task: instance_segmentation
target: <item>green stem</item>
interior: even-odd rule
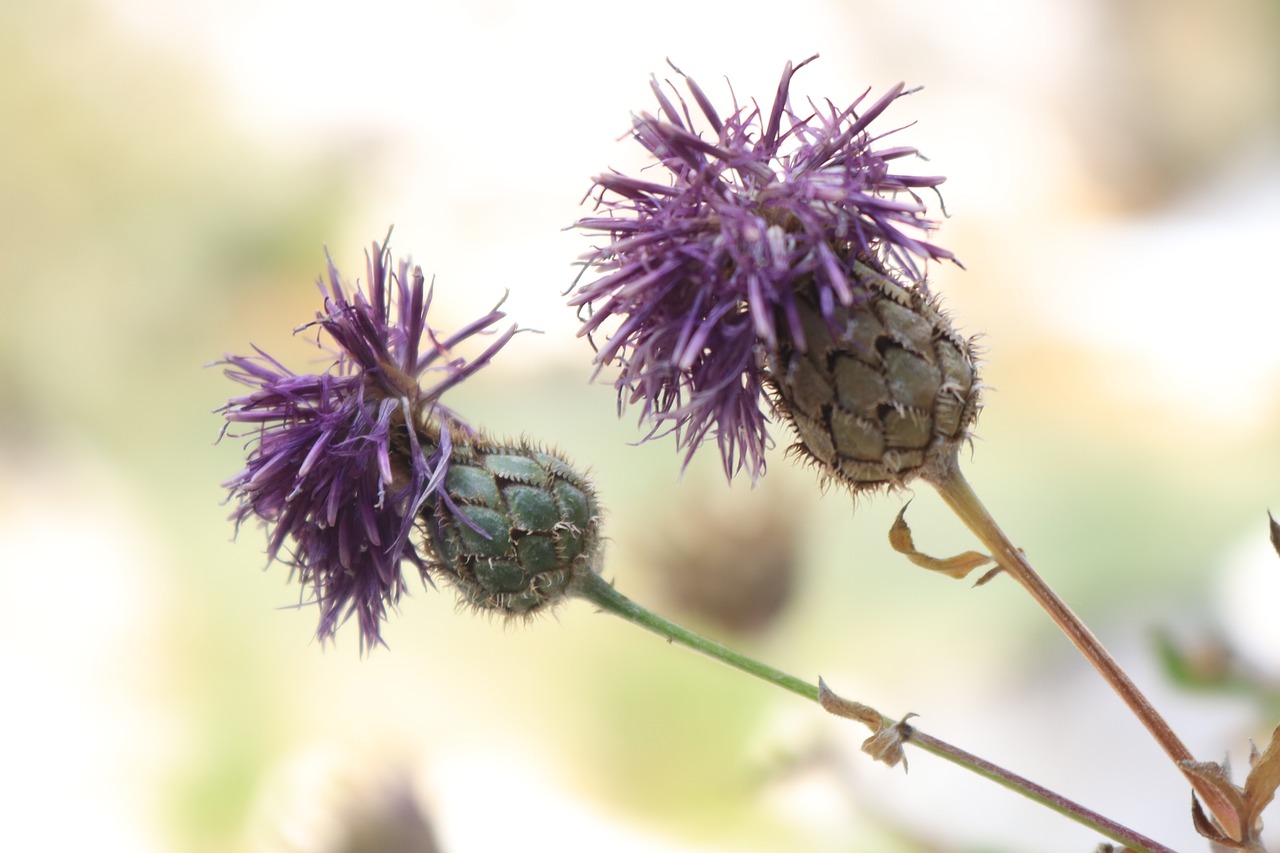
[[[993,559],[1012,577],[1023,586],[1144,725],[1183,774],[1218,822],[1232,838],[1240,838],[1242,829],[1239,818],[1231,804],[1213,787],[1185,770],[1184,762],[1194,762],[1193,756],[1168,724],[1091,631],[1032,567],[1023,554],[1009,539],[983,504],[959,469],[957,463],[939,475],[928,479],[949,506],[991,552]]]
[[[568,592],[586,600],[607,611],[666,639],[713,658],[811,701],[821,703],[819,686],[811,684],[735,651],[685,628],[644,608],[618,591],[593,570],[579,573]],[[906,725],[880,715],[880,730],[897,729],[904,741],[999,784],[1051,809],[1139,853],[1175,853],[1173,850],[1020,776]]]
[[[693,632],[642,607],[621,593],[594,571],[586,571],[577,576],[570,592],[595,604],[602,609],[621,617],[662,637],[704,654],[812,701],[818,701],[818,687],[802,680],[734,651],[723,645]]]

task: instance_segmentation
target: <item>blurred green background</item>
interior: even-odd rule
[[[392,247],[437,276],[437,326],[456,328],[509,291],[512,318],[545,334],[520,336],[450,403],[492,432],[536,436],[592,470],[609,514],[609,574],[627,594],[766,661],[895,715],[916,711],[922,728],[1056,788],[1179,849],[1200,849],[1185,814],[1186,791],[1163,757],[1010,582],[975,590],[910,568],[884,539],[902,496],[850,501],[776,451],[762,485],[726,487],[711,453],[683,474],[670,440],[645,444],[606,381],[588,384],[590,351],[562,298],[584,239],[566,232],[595,173],[642,162],[625,135],[630,112],[652,107],[646,81],[670,56],[719,103],[772,98],[783,62],[823,54],[794,81],[793,96],[849,102],[867,85],[926,84],[889,116],[949,179],[941,241],[967,265],[933,270],[961,329],[984,334],[989,392],[968,474],[1006,529],[1135,674],[1201,758],[1237,755],[1276,722],[1266,686],[1280,677],[1277,563],[1266,547],[1265,507],[1280,509],[1280,276],[1270,255],[1280,231],[1280,10],[1274,2],[834,2],[634,5],[246,0],[58,0],[0,4],[0,711],[0,848],[17,850],[234,851],[289,850],[1060,851],[1092,849],[1091,834],[921,754],[906,777],[857,753],[864,731],[575,603],[525,628],[458,613],[448,589],[415,591],[385,629],[390,648],[361,659],[352,629],[326,650],[312,640],[316,617],[278,566],[263,571],[261,532],[247,527],[233,543],[220,483],[243,463],[237,441],[218,444],[218,408],[235,389],[210,362],[255,343],[298,369],[317,353],[293,328],[313,317],[326,245],[349,277],[363,277],[363,248],[396,224]],[[1157,629],[1191,657],[1250,675],[1234,695],[1180,688],[1158,664]],[[924,489],[910,510],[918,545],[937,554],[973,544]]]

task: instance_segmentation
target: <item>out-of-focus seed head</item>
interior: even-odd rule
[[[636,546],[658,596],[674,610],[720,632],[744,636],[762,634],[775,627],[792,602],[801,576],[805,503],[780,480],[772,483],[766,479],[756,488],[721,488],[712,492],[710,483],[684,490],[684,496],[662,509],[656,509],[652,521],[662,532],[662,536],[652,536],[652,523],[639,530]]]
[[[906,286],[861,262],[854,263],[860,289],[852,306],[836,305],[824,313],[812,288],[799,287],[797,302],[805,343],[803,350],[787,337],[769,356],[766,381],[778,410],[792,423],[800,440],[792,447],[827,476],[858,491],[898,487],[918,476],[942,476],[954,461],[957,448],[968,439],[968,431],[981,407],[973,342],[956,332],[937,302],[921,285]]]
[[[434,575],[443,575],[457,588],[464,602],[480,610],[512,617],[528,617],[565,599],[571,581],[581,572],[591,571],[598,559],[600,546],[600,510],[591,484],[556,451],[539,448],[524,441],[497,443],[479,437],[454,447],[442,495],[423,508],[422,521],[435,553]]]

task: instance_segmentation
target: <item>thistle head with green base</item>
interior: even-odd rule
[[[517,331],[493,328],[504,315],[496,308],[451,335],[431,329],[427,320],[432,298],[421,271],[405,260],[393,268],[385,243],[372,245],[366,286],[347,284],[331,261],[327,281],[320,281],[324,304],[313,323],[332,345],[333,360],[323,372],[297,374],[260,349],[250,356],[225,356],[226,375],[251,389],[221,407],[225,433],[245,439],[247,465],[226,482],[236,527],[253,518],[266,527],[268,561],[284,563],[301,586],[303,601],[320,607],[317,635],[324,642],[352,615],[359,623],[362,650],[382,643],[381,624],[404,592],[406,566],[426,584],[441,577],[457,587],[465,604],[511,616],[530,616],[561,599],[572,577],[594,564],[600,544],[598,507],[590,484],[556,453],[521,442],[496,443],[441,403],[441,396],[485,366]],[[469,361],[454,351],[473,336],[490,336],[489,345]]]

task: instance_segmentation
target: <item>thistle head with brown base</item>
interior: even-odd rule
[[[823,313],[812,288],[801,287],[796,302],[805,337],[803,349],[784,335],[767,359],[766,382],[775,408],[793,427],[798,439],[792,451],[815,464],[824,476],[858,491],[900,487],[918,476],[940,476],[954,460],[982,406],[973,341],[956,332],[938,300],[921,285],[906,286],[859,260],[853,263],[859,286],[851,306],[837,305]]]
[[[924,284],[923,261],[954,259],[951,252],[924,239],[934,227],[919,193],[945,180],[897,170],[900,162],[917,154],[915,148],[882,145],[888,133],[872,133],[869,126],[893,104],[913,91],[899,84],[871,103],[863,93],[844,110],[827,101],[796,109],[789,101],[793,74],[808,61],[786,67],[768,113],[752,102],[722,116],[694,81],[684,78],[695,108],[654,80],[660,111],[635,116],[632,135],[659,161],[658,177],[633,178],[613,172],[596,177],[597,214],[580,220],[576,227],[609,238],[582,258],[600,276],[578,288],[570,300],[584,318],[580,334],[604,337],[596,356],[597,369],[616,363],[619,403],[638,406],[655,434],[673,433],[687,461],[704,441],[714,436],[729,478],[744,468],[753,479],[764,474],[768,419],[775,413],[795,424],[801,454],[821,466],[826,476],[859,489],[897,486],[953,458],[979,408],[972,344],[954,331]],[[707,129],[695,130],[698,115]]]

